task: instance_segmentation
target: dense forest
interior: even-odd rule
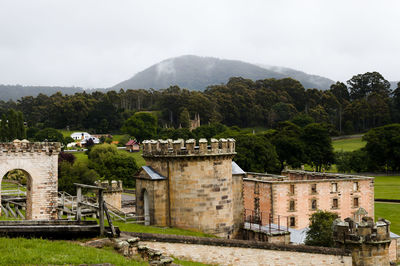
[[[313,122],[329,124],[331,135],[365,132],[371,128],[400,121],[400,82],[395,90],[390,90],[390,83],[380,74],[376,72],[370,72],[363,74],[355,75],[345,83],[338,82],[332,85],[329,90],[306,89],[297,81],[291,78],[258,80],[254,81],[237,77],[230,78],[227,84],[209,86],[204,92],[192,91],[175,86],[162,90],[126,90],[102,92],[96,91],[91,94],[84,92],[67,95],[56,93],[50,96],[40,94],[36,97],[30,96],[23,97],[16,101],[0,101],[0,116],[7,113],[10,108],[22,112],[29,127],[43,128],[50,127],[60,129],[64,128],[85,130],[98,133],[118,132],[125,121],[137,111],[151,111],[157,114],[159,128],[172,127],[178,128],[182,123],[182,112],[188,112],[191,119],[196,114],[200,114],[202,124],[218,122],[228,126],[275,128],[279,122],[290,120],[298,124]]]

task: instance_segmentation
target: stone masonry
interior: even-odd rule
[[[98,181],[97,180],[96,185],[106,188],[103,192],[104,201],[113,207],[117,208],[119,211],[122,207],[122,194],[123,190],[122,181],[120,181],[112,180],[111,182],[107,181],[101,181],[103,182]]]
[[[148,196],[151,224],[196,230],[224,237],[232,237],[239,231],[242,218],[242,210],[241,179],[232,179],[232,159],[235,154],[235,141],[231,139],[211,139],[209,146],[206,139],[200,139],[197,146],[195,140],[191,139],[186,141],[180,140],[157,140],[144,141],[143,155],[147,165],[137,177],[136,184],[137,211],[138,215],[143,215],[145,211],[144,200],[146,192]],[[234,213],[235,211],[241,214]]]
[[[389,246],[391,242],[390,233],[390,222],[384,219],[380,219],[378,222],[374,223],[372,217],[363,217],[361,222],[357,223],[347,217],[343,222],[339,219],[335,220],[333,227],[333,236],[337,246],[350,250],[352,254],[352,263],[356,266],[371,266],[390,265]]]
[[[246,210],[257,211],[271,214],[274,219],[278,216],[287,217],[288,223],[290,227],[298,229],[308,227],[310,215],[319,209],[337,213],[341,217],[354,217],[355,212],[361,207],[365,209],[369,215],[374,216],[374,177],[369,177],[339,174],[321,173],[302,171],[287,170],[282,172],[282,175],[276,175],[252,173],[248,173],[244,181],[244,207]]]
[[[26,214],[26,219],[32,220],[53,219],[57,219],[58,167],[58,155],[60,151],[60,143],[37,142],[33,143],[26,140],[15,140],[11,143],[0,143],[0,182],[7,172],[17,169],[22,170],[27,174],[27,191]]]

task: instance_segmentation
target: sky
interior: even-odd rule
[[[251,0],[242,1],[206,0],[197,1],[185,0],[138,0],[0,0],[0,84],[42,85],[55,86],[75,86],[87,88],[103,88],[110,87],[165,59],[188,54],[238,60],[253,63],[288,67],[340,81],[346,81],[356,74],[378,70],[387,80],[400,80],[400,1],[396,0],[330,0],[265,0],[261,1]]]

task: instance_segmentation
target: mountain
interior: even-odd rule
[[[300,81],[305,88],[310,88],[327,89],[334,81],[323,77],[307,74],[303,72],[287,68],[271,66],[260,66],[236,60],[228,60],[209,57],[202,57],[191,55],[186,55],[178,57],[167,59],[144,70],[138,73],[131,78],[116,85],[111,88],[117,90],[121,88],[128,89],[151,88],[158,89],[167,88],[173,85],[177,85],[182,88],[187,88],[193,90],[203,90],[210,85],[225,83],[232,77],[240,76],[244,78],[255,80],[271,78],[281,79],[287,77],[292,77]]]
[[[260,65],[262,67],[281,74],[285,76],[286,77],[290,77],[299,81],[300,81],[305,88],[316,88],[320,89],[325,90],[329,89],[331,84],[335,83],[336,82],[332,80],[327,78],[316,75],[308,74],[304,72],[289,68],[276,66]]]
[[[22,97],[27,96],[36,96],[41,93],[49,96],[55,93],[60,92],[64,94],[73,94],[77,92],[81,92],[84,90],[79,87],[71,87],[49,86],[33,86],[11,85],[0,85],[0,100],[7,101],[11,99],[15,101]]]

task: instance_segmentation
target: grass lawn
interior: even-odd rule
[[[391,222],[390,229],[393,232],[400,235],[400,204],[384,203],[375,203],[375,219],[381,218],[385,218]]]
[[[338,151],[353,151],[362,148],[366,145],[366,142],[361,140],[363,139],[361,138],[352,138],[348,139],[343,139],[331,141],[335,152]]]
[[[61,265],[70,264],[74,265],[83,264],[91,264],[110,263],[116,265],[149,265],[146,263],[128,259],[117,253],[112,248],[96,249],[98,248],[80,246],[79,244],[66,241],[54,241],[39,239],[9,238],[0,238],[0,265]]]
[[[375,178],[375,198],[388,199],[396,199],[400,200],[400,176],[378,176],[376,177]]]
[[[141,167],[145,165],[145,161],[142,156],[142,151],[138,152],[133,152],[131,153],[124,150],[118,150],[118,152],[126,154],[134,158],[138,166]],[[88,161],[88,156],[84,153],[86,152],[73,152],[72,154],[76,157],[76,161],[78,162],[82,162],[87,163]]]
[[[139,224],[133,224],[115,221],[113,221],[113,225],[118,226],[121,231],[132,232],[143,233],[164,234],[183,235],[187,236],[206,237],[216,237],[213,235],[211,235],[200,232],[175,228],[163,227],[150,226],[146,226]],[[106,223],[107,225],[107,220]]]

